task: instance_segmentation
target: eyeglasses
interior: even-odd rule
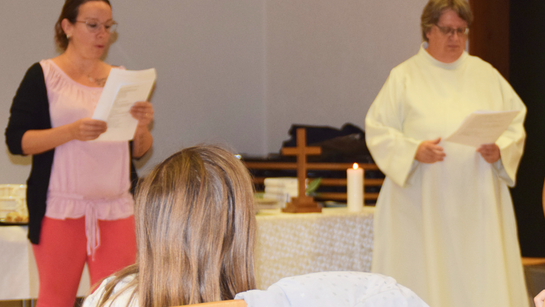
[[[460,28],[442,27],[438,25],[434,25],[441,31],[442,34],[450,36],[455,34],[453,33],[455,33],[459,36],[463,36],[461,35],[467,36],[469,32],[469,28],[468,27]]]
[[[102,28],[108,33],[110,33],[115,32],[118,24],[114,21],[110,21],[103,23],[101,23],[95,20],[90,20],[82,21],[76,20],[76,22],[82,23],[86,24],[87,29],[92,33],[96,33],[100,32]]]

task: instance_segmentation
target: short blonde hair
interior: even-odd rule
[[[450,9],[457,13],[460,18],[467,22],[468,28],[470,28],[473,20],[473,16],[468,2],[464,0],[430,0],[425,7],[421,16],[421,26],[423,41],[429,42],[426,35],[431,29],[432,26],[437,24],[441,16],[444,11]]]
[[[229,299],[233,299],[235,294],[255,288],[254,265],[254,252],[256,225],[251,177],[246,167],[231,152],[216,146],[203,145],[187,148],[173,155],[157,166],[137,186],[135,219],[137,244],[137,263],[121,272],[108,285],[99,306],[104,306],[117,283],[128,275],[133,274],[137,276],[130,285],[135,285],[140,307],[185,305]]]

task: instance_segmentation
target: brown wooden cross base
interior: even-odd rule
[[[292,197],[291,202],[286,204],[286,208],[282,208],[282,212],[287,213],[322,213],[322,208],[316,203],[312,197],[306,196],[300,197]]]

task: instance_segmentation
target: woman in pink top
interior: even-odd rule
[[[67,0],[55,27],[57,44],[64,52],[55,58],[41,61],[33,65],[27,72],[12,103],[10,120],[6,132],[6,141],[12,154],[33,155],[32,171],[28,180],[27,199],[29,210],[29,238],[32,243],[40,280],[38,307],[72,307],[84,265],[87,261],[92,285],[105,277],[135,261],[136,247],[134,234],[133,201],[130,188],[135,182],[135,172],[130,158],[138,158],[144,155],[152,145],[153,140],[148,127],[153,118],[153,106],[148,102],[136,102],[129,113],[139,122],[132,142],[91,142],[107,130],[106,122],[91,118],[112,66],[100,60],[109,45],[111,35],[117,25],[112,18],[112,9],[108,0]]]

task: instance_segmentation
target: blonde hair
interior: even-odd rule
[[[436,25],[444,11],[449,9],[454,11],[462,19],[467,22],[468,28],[470,28],[473,20],[473,15],[470,8],[469,3],[465,0],[430,0],[425,7],[421,16],[421,26],[422,36],[424,41],[428,42],[428,39],[426,35],[431,29],[432,25]]]
[[[99,305],[103,307],[110,297],[116,284],[130,274],[136,274],[136,278],[126,287],[137,286],[134,294],[139,298],[139,306],[146,307],[183,305],[231,299],[238,293],[255,288],[254,267],[254,246],[256,226],[251,178],[245,166],[228,151],[216,146],[197,146],[182,150],[155,167],[137,186],[135,219],[137,244],[137,263],[121,271],[107,286]]]

